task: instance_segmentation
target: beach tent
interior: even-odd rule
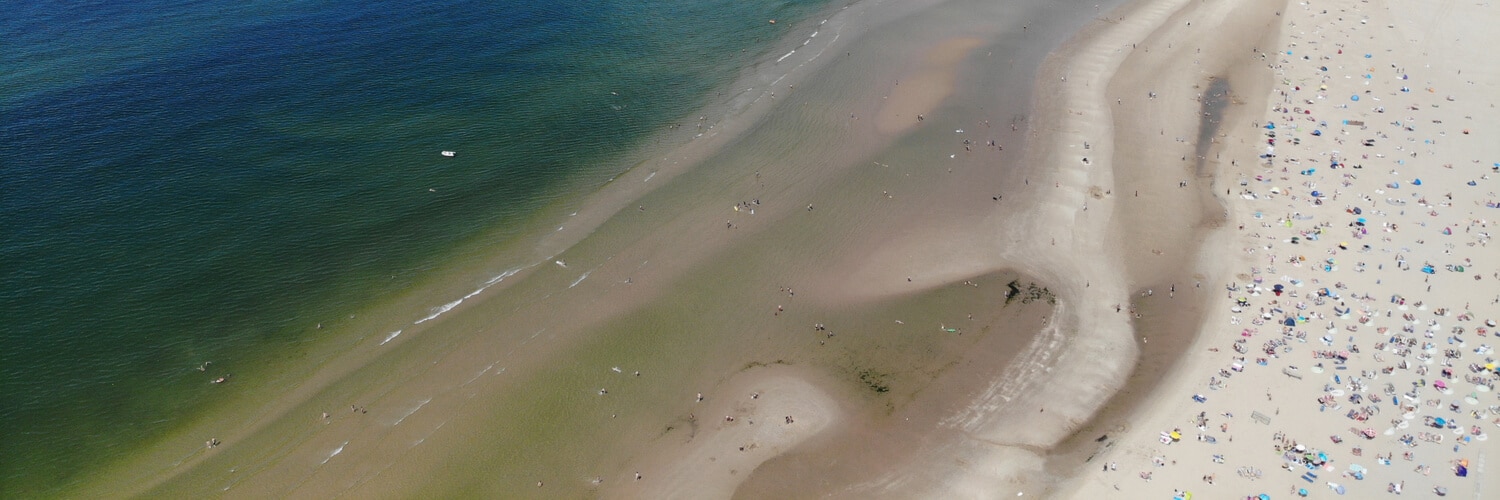
[[[1467,477],[1468,468],[1464,465],[1458,465],[1455,470],[1457,477]]]
[[[1286,326],[1296,326],[1296,323],[1294,318],[1289,317],[1285,319],[1284,324]]]
[[[1337,483],[1331,482],[1327,483],[1330,488],[1338,494],[1341,495],[1345,494],[1346,491],[1344,486]]]
[[[1263,493],[1256,497],[1257,500],[1270,500],[1271,497],[1267,494]]]
[[[1412,184],[1418,186],[1422,185],[1422,181],[1419,179],[1414,179],[1412,182]]]

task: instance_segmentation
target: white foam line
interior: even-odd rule
[[[515,268],[502,273],[485,281],[483,285],[475,290],[454,301],[433,309],[430,315],[414,322],[414,324],[420,324],[434,319],[451,310],[468,299],[478,295],[494,285],[499,283],[505,279],[518,273],[522,268]]]
[[[403,330],[398,329],[390,334],[382,341],[377,345],[384,345],[392,340],[401,334]]]
[[[644,182],[648,182],[655,176],[657,172],[652,172],[642,181]]]
[[[474,376],[462,384],[461,383],[461,387],[465,387],[472,383],[480,378],[490,370],[493,369],[498,362],[489,365],[479,372]]]
[[[568,288],[572,288],[574,287],[586,279],[590,275],[592,271],[586,272],[570,284]]]
[[[322,461],[320,465],[328,463],[332,458],[340,454],[345,448],[350,441],[344,441],[339,447],[334,450]]]
[[[776,60],[776,64],[781,62],[785,59],[796,53],[796,50],[793,50],[782,56]]]
[[[415,324],[420,324],[436,318],[450,310],[463,302],[463,299],[459,299],[436,308],[432,309],[432,313],[430,315],[418,320],[413,323]]]
[[[416,406],[408,411],[391,424],[392,426],[399,425],[406,418],[410,416],[433,400],[429,397],[429,398],[423,400]]]

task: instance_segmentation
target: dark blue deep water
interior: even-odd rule
[[[45,496],[159,436],[215,400],[203,377],[183,375],[204,359],[228,365],[285,349],[312,334],[309,325],[399,293],[442,265],[445,254],[480,236],[521,231],[521,224],[570,183],[617,174],[620,155],[700,106],[795,23],[824,5],[826,0],[273,1],[216,2],[192,0],[72,1],[7,2],[0,24],[0,458],[0,496]]]

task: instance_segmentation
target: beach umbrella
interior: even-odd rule
[[[1412,182],[1412,184],[1418,186],[1422,185],[1422,181],[1419,179],[1414,179]]]
[[[1299,496],[1304,497],[1308,496],[1309,492],[1304,488],[1299,488],[1297,492]]]
[[[1468,468],[1464,465],[1458,465],[1456,468],[1456,475],[1459,477],[1467,477]]]
[[[1359,96],[1357,95],[1352,95],[1351,98],[1352,101],[1359,101]]]

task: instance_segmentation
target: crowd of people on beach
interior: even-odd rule
[[[1311,32],[1291,35],[1292,44],[1267,57],[1279,80],[1266,118],[1253,124],[1261,138],[1252,153],[1258,164],[1220,182],[1238,184],[1233,204],[1244,267],[1232,270],[1222,298],[1208,300],[1209,308],[1222,308],[1226,327],[1207,325],[1200,344],[1222,361],[1201,375],[1205,382],[1178,406],[1199,435],[1193,443],[1184,443],[1180,426],[1160,433],[1159,441],[1138,449],[1143,460],[1136,474],[1141,481],[1162,480],[1159,471],[1180,461],[1199,474],[1203,485],[1182,484],[1184,474],[1174,474],[1174,497],[1187,499],[1189,488],[1211,491],[1214,498],[1268,498],[1262,493],[1279,491],[1298,496],[1399,494],[1416,490],[1439,495],[1480,490],[1469,468],[1483,462],[1490,431],[1500,425],[1500,400],[1494,390],[1500,375],[1492,344],[1500,343],[1500,274],[1494,264],[1500,254],[1489,248],[1500,162],[1500,149],[1475,142],[1471,129],[1443,122],[1471,105],[1440,89],[1430,66],[1409,60],[1387,60],[1387,53],[1357,49],[1373,26],[1325,11],[1308,13],[1315,23]],[[1237,432],[1268,440],[1262,450],[1228,446],[1235,413],[1249,413],[1252,421],[1233,425]],[[1238,472],[1228,481],[1216,480],[1217,463]],[[1243,396],[1265,392],[1264,402]]]

